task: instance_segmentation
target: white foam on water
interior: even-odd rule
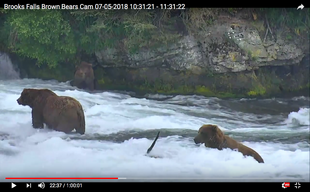
[[[16,100],[20,95],[24,85],[10,83],[10,92],[2,90],[5,85],[0,86],[0,119],[1,123],[0,130],[0,178],[1,182],[6,177],[124,177],[130,179],[167,179],[171,178],[202,179],[257,179],[262,178],[271,180],[279,178],[294,179],[301,181],[309,181],[309,144],[286,144],[267,142],[242,142],[246,145],[254,149],[261,155],[265,162],[264,164],[257,163],[252,157],[244,157],[241,153],[227,149],[221,151],[207,148],[202,145],[198,146],[190,139],[185,139],[175,136],[159,138],[154,148],[149,155],[161,158],[152,158],[146,155],[146,151],[153,141],[145,138],[127,140],[121,143],[95,140],[72,140],[66,134],[46,129],[38,130],[31,128],[31,108],[17,105]],[[79,100],[84,108],[86,119],[86,135],[115,133],[122,131],[139,129],[144,130],[165,128],[176,129],[188,129],[197,130],[203,123],[217,123],[225,132],[225,122],[186,114],[179,111],[179,106],[174,107],[170,103],[167,108],[160,101],[132,98],[128,95],[105,92],[93,94],[73,89],[64,91],[55,91],[57,94],[71,96]],[[297,113],[292,112],[287,119],[296,118],[305,125],[309,125],[309,109],[302,109]],[[53,88],[47,81],[46,86]],[[288,127],[286,131],[293,131]],[[205,109],[206,114],[209,109]]]
[[[295,112],[291,112],[288,116],[288,118],[284,121],[288,124],[293,126],[297,126],[304,125],[309,126],[310,118],[310,113],[309,108],[300,108],[299,111]]]
[[[1,146],[5,149],[13,148],[14,155],[0,155],[0,161],[1,165],[7,165],[1,169],[0,177],[124,177],[129,179],[134,178],[207,178],[211,179],[216,178],[229,178],[233,179],[252,178],[266,178],[287,177],[290,175],[296,175],[297,179],[304,180],[309,178],[309,151],[297,149],[293,151],[279,149],[279,144],[244,143],[255,149],[264,158],[265,164],[260,164],[250,157],[245,158],[240,153],[227,149],[221,151],[214,149],[209,149],[202,146],[198,147],[189,142],[179,141],[174,138],[167,138],[159,139],[154,149],[149,155],[162,157],[157,159],[146,156],[145,152],[152,141],[147,139],[131,139],[121,143],[117,143],[94,141],[66,140],[62,139],[55,133],[36,133],[26,138],[22,138],[15,146]]]

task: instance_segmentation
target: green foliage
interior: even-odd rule
[[[221,9],[215,8],[190,8],[181,13],[181,18],[182,16],[183,21],[187,27],[188,31],[193,31],[193,29],[196,29],[204,31],[207,27],[211,25],[215,19]]]
[[[152,17],[152,12],[143,11],[141,12],[137,12],[137,15],[133,14],[126,14],[125,18],[126,18],[123,22],[124,28],[126,32],[127,36],[124,40],[124,45],[129,49],[131,53],[133,53],[137,52],[140,48],[145,47],[149,47],[151,42],[152,36],[152,32],[154,32],[157,28],[155,25],[150,22],[150,20]]]
[[[200,94],[210,95],[214,94],[210,89],[204,86],[196,86],[195,89],[196,92]]]
[[[269,21],[271,26],[277,27],[281,26],[285,26],[291,28],[295,34],[299,35],[304,32],[309,32],[310,28],[310,9],[308,8],[305,9],[301,11],[296,11],[296,8],[264,8],[259,10]]]
[[[93,11],[86,12],[84,11],[77,12],[73,13],[80,16],[78,17],[92,17],[96,16],[97,18],[93,25],[88,28],[86,32],[94,32],[100,38],[96,38],[99,40],[96,45],[102,48],[106,47],[111,48],[125,49],[129,51],[129,53],[135,53],[142,48],[155,48],[161,44],[167,44],[172,41],[179,37],[179,35],[175,33],[170,32],[162,26],[162,22],[166,22],[170,20],[167,13],[161,12],[162,16],[159,22],[156,23],[155,19],[157,14],[159,14],[154,11],[137,11],[129,10],[125,12],[119,11],[113,11],[112,10],[103,12]]]
[[[81,49],[85,50],[89,54],[96,52],[95,51],[103,49],[109,47],[115,47],[118,41],[120,40],[124,33],[123,27],[120,22],[121,18],[121,15],[115,11],[111,10],[103,11],[91,10],[85,11],[79,10],[70,13],[72,17],[76,20],[76,25],[75,30],[77,31],[78,39],[81,39]]]
[[[76,44],[74,40],[73,32],[68,21],[64,19],[60,11],[52,10],[22,10],[9,12],[7,22],[10,28],[9,41],[9,47],[12,51],[24,56],[36,59],[38,64],[47,63],[50,68],[55,67],[60,62],[65,61],[69,58],[72,58],[75,54],[77,50]]]
[[[257,56],[250,51],[248,51],[247,54],[249,58],[249,60],[253,61],[257,61],[258,60],[258,56]]]
[[[72,68],[67,67],[67,66],[56,65],[55,67],[51,68],[47,65],[37,66],[35,65],[31,65],[26,68],[27,76],[30,78],[38,78],[44,80],[56,80],[62,82],[68,81],[72,79],[73,74],[72,73]]]
[[[210,26],[220,12],[225,12],[233,15],[245,10],[240,8],[221,8],[217,9],[201,8],[190,8],[182,11],[166,10],[130,10],[124,11],[106,10],[102,11],[94,10],[16,10],[0,10],[0,50],[9,50],[23,56],[36,59],[39,65],[43,63],[48,64],[49,67],[54,67],[60,63],[79,60],[85,54],[90,55],[100,50],[107,48],[114,48],[120,50],[125,50],[132,54],[145,48],[152,49],[168,45],[177,40],[180,36],[177,26],[184,24],[188,32],[200,30],[202,32]],[[248,11],[260,13],[259,19],[262,20],[268,19],[271,28],[279,26],[287,26],[292,29],[295,34],[299,35],[310,29],[309,8],[302,11],[296,11],[296,9],[276,8],[269,9],[252,9]]]
[[[8,42],[7,40],[9,36],[9,31],[7,29],[8,27],[6,26],[7,14],[5,14],[4,9],[0,9],[0,51],[7,51],[8,49]]]

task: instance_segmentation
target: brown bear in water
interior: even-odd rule
[[[221,150],[224,148],[229,148],[233,150],[237,149],[240,152],[245,156],[251,156],[260,163],[264,163],[264,161],[260,155],[257,152],[250,148],[225,135],[223,133],[219,128],[217,125],[206,124],[208,125],[204,125],[199,129],[198,134],[194,139],[195,144],[204,143],[206,147],[215,148],[219,149],[217,150]]]
[[[75,71],[74,78],[71,84],[73,86],[75,86],[81,89],[88,89],[92,91],[95,89],[95,83],[94,72],[92,66],[92,64],[84,62],[81,62],[81,64],[77,66]]]
[[[63,96],[59,96],[55,94],[55,93],[48,89],[24,89],[21,94],[17,101],[19,105],[28,106],[32,109],[32,122],[33,128],[37,128],[41,129],[44,128],[44,124],[46,124],[48,128],[63,132],[68,133],[75,129],[77,133],[84,134],[85,132],[85,118],[83,109],[79,101],[71,97]]]

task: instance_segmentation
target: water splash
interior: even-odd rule
[[[17,79],[21,78],[20,77],[19,71],[15,70],[10,58],[9,57],[6,53],[0,52],[0,80]]]
[[[299,108],[301,109],[297,112],[292,112],[288,115],[288,119],[285,121],[288,125],[293,126],[300,126],[304,125],[305,126],[309,126],[310,124],[310,112],[309,108]]]

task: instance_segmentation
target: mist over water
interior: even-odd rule
[[[6,53],[0,52],[0,80],[4,80],[19,79],[20,77],[19,73],[14,67],[12,63],[10,58],[9,57]]]
[[[72,87],[65,83],[32,79],[0,80],[0,131],[0,181],[4,181],[6,177],[120,177],[128,179],[120,181],[257,181],[309,181],[309,147],[309,97],[298,97],[287,99],[274,98],[270,99],[228,99],[208,98],[200,96],[176,96],[148,95],[144,98],[136,98],[127,93],[111,92],[103,92],[89,93]],[[18,105],[16,101],[23,89],[30,88],[48,88],[54,91],[59,95],[71,96],[79,100],[83,106],[86,118],[86,135],[67,134],[47,129],[37,130],[31,127],[31,108]],[[240,153],[228,149],[220,150],[207,148],[203,145],[195,145],[193,140],[200,126],[208,123],[217,124],[224,133],[250,147],[259,153],[264,160],[265,164],[260,164],[250,157],[245,157]],[[154,148],[148,156],[146,151],[153,141],[159,129],[161,134]],[[150,158],[155,155],[160,158]]]

